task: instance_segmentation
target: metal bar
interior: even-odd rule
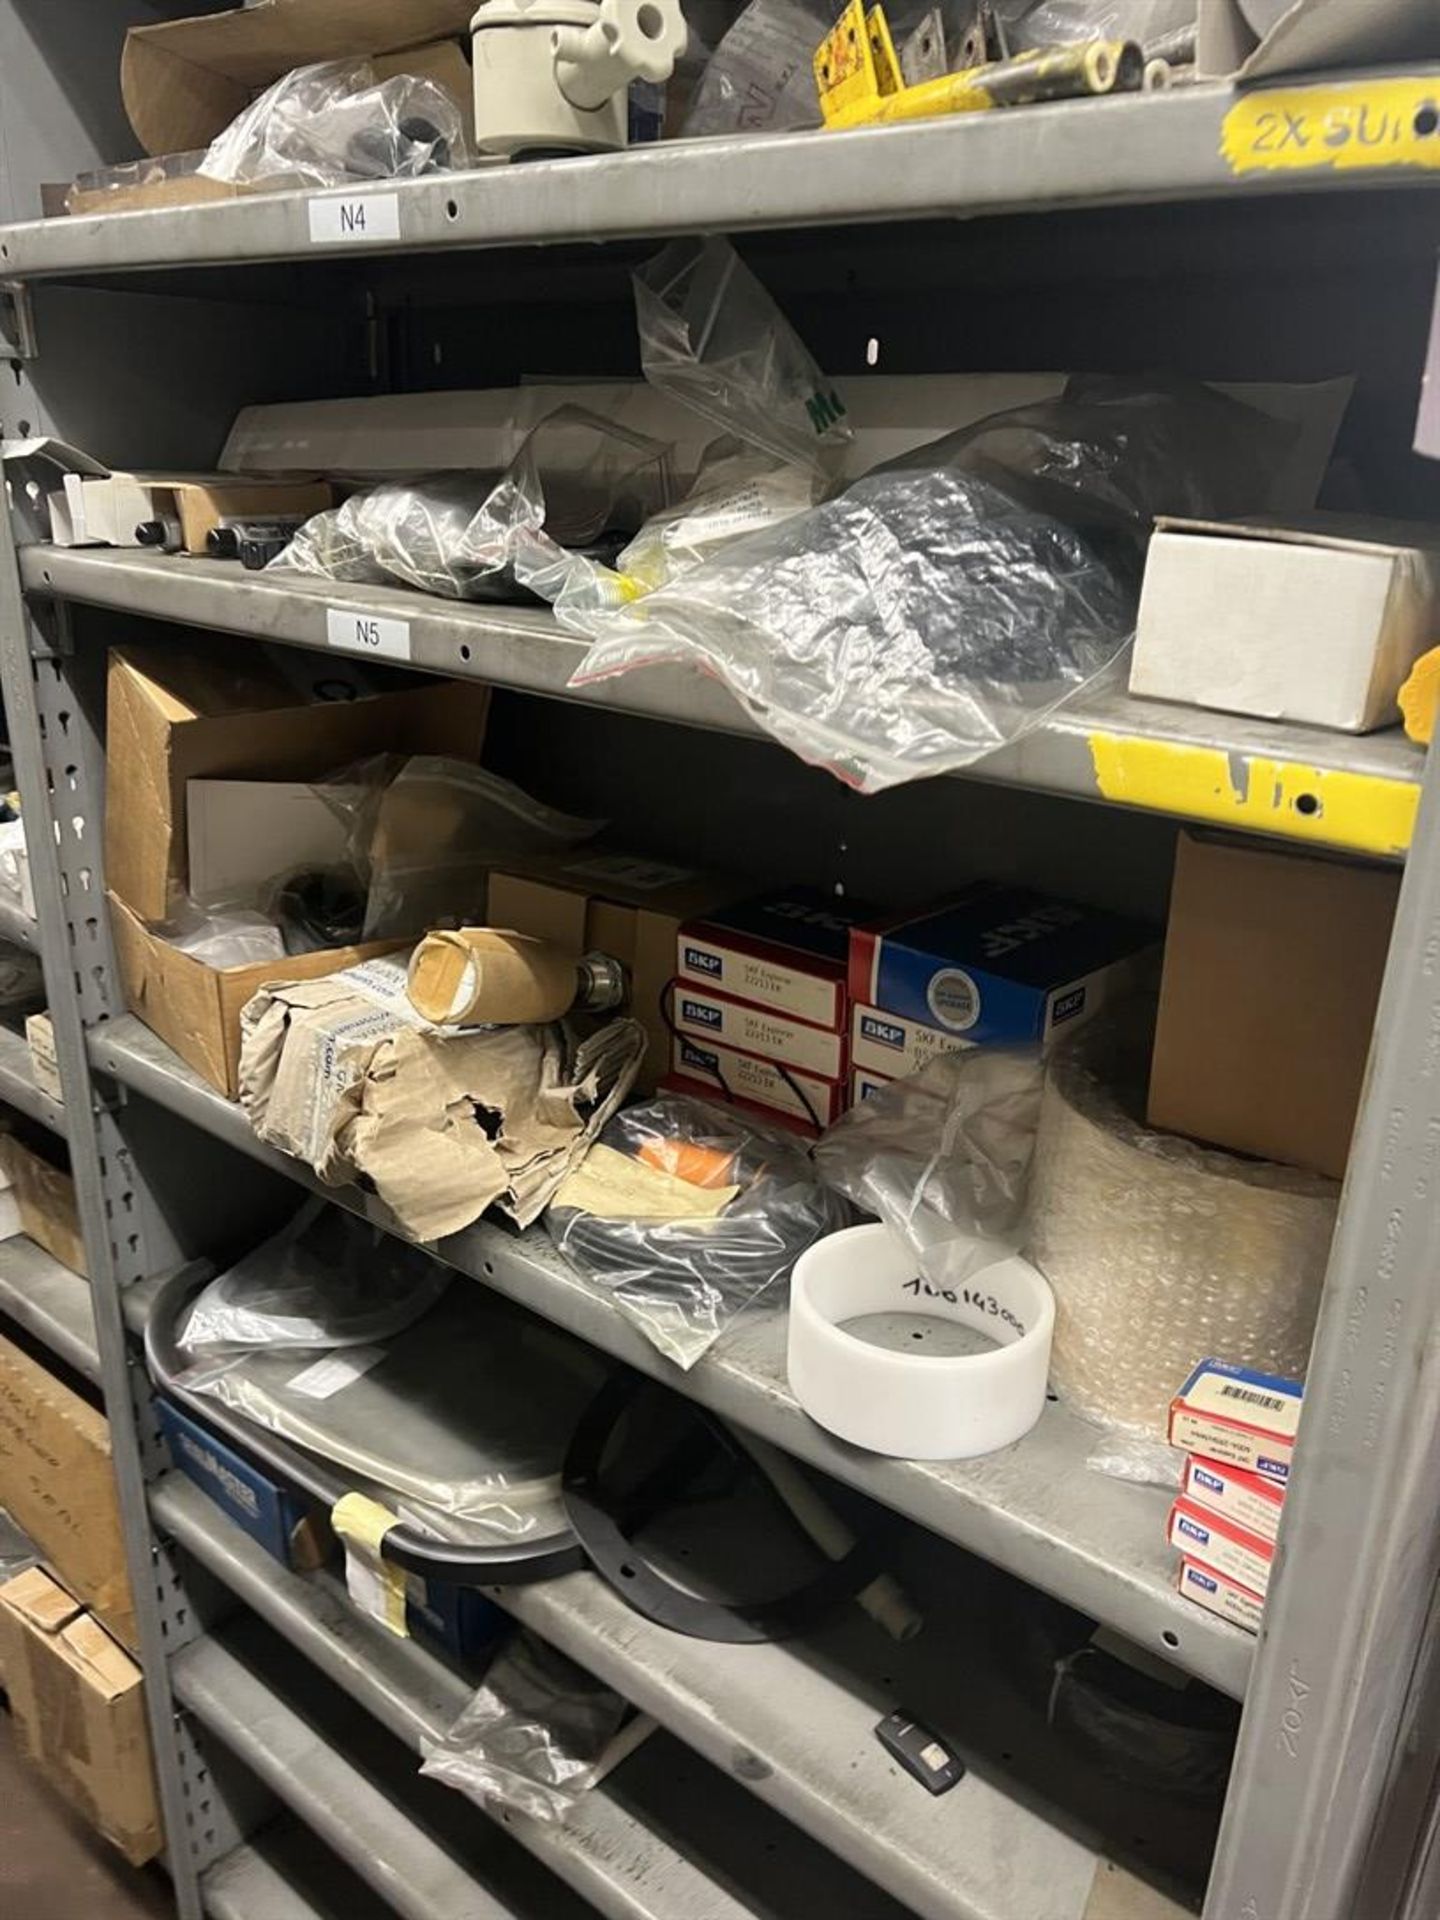
[[[28,950],[38,952],[40,947],[38,923],[34,918],[24,913],[18,904],[0,898],[0,939]]]
[[[1097,1430],[1056,1404],[1021,1446],[977,1462],[923,1463],[886,1460],[839,1443],[805,1416],[787,1388],[782,1313],[754,1311],[732,1330],[720,1347],[682,1375],[623,1317],[557,1255],[542,1232],[520,1236],[483,1224],[442,1243],[436,1253],[448,1264],[944,1537],[1056,1595],[1236,1698],[1243,1695],[1252,1655],[1250,1636],[1186,1602],[1175,1589],[1173,1556],[1165,1546],[1166,1493],[1113,1480],[1087,1468]],[[135,1018],[126,1016],[91,1035],[94,1066],[311,1189],[322,1190],[308,1167],[260,1143],[241,1109],[201,1081]],[[324,1189],[329,1198],[387,1228],[387,1212],[355,1189]]]
[[[1430,755],[1412,859],[1407,867],[1306,1389],[1305,1409],[1205,1920],[1353,1920],[1357,1882],[1383,1805],[1384,1789],[1440,1568],[1435,1489],[1440,1449],[1440,1346],[1435,1337],[1435,1275],[1440,1219],[1440,755]]]
[[[64,1106],[36,1084],[33,1063],[28,1043],[24,1037],[0,1024],[0,1101],[5,1101],[38,1122],[64,1137],[68,1131]]]
[[[1385,151],[1370,154],[1371,165],[1336,171],[1317,140],[1313,168],[1238,174],[1224,152],[1227,116],[1238,97],[1228,85],[1208,84],[1179,91],[962,115],[858,131],[725,135],[614,155],[487,168],[336,196],[353,203],[376,198],[395,204],[394,239],[371,238],[381,223],[347,233],[343,243],[318,246],[309,221],[314,196],[291,191],[199,206],[29,222],[0,229],[0,272],[22,279],[181,264],[492,247],[916,219],[957,219],[1008,211],[1223,197],[1248,201],[1271,194],[1434,184],[1419,164],[1383,165]]]
[[[386,1920],[393,1910],[329,1852],[303,1824],[285,1814],[208,1869],[202,1880],[202,1894],[209,1920]]]
[[[95,1330],[93,1303],[89,1283],[22,1234],[0,1243],[0,1312],[38,1339],[67,1364],[97,1384],[102,1378]]]

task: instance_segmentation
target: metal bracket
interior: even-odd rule
[[[74,654],[74,639],[69,603],[60,599],[46,600],[37,598],[30,602],[30,649],[32,660],[49,661],[68,659]]]
[[[0,358],[22,361],[34,360],[38,353],[29,285],[21,281],[0,281]]]

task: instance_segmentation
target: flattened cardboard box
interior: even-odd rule
[[[9,1177],[19,1211],[21,1231],[74,1273],[89,1278],[73,1177],[12,1136],[0,1137],[0,1161]]]
[[[0,1337],[0,1506],[4,1507],[70,1587],[126,1645],[136,1645],[136,1626],[125,1560],[112,1466],[108,1424],[102,1415],[12,1343]]]
[[[132,1865],[141,1866],[161,1852],[164,1841],[146,1719],[143,1674],[133,1660],[60,1585],[37,1566],[0,1587],[0,1644],[11,1707],[24,1755],[92,1826],[109,1839]]]

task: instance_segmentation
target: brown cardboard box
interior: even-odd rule
[[[112,930],[129,1008],[212,1086],[233,1100],[239,1092],[240,1012],[261,986],[276,980],[309,980],[332,973],[409,943],[387,940],[218,970],[151,931],[113,892],[110,896]]]
[[[1398,873],[1186,832],[1179,839],[1147,1113],[1153,1127],[1341,1178],[1345,1172],[1399,889]]]
[[[108,1424],[102,1414],[12,1343],[0,1337],[0,1503],[79,1598],[127,1645],[136,1645],[136,1626],[124,1552],[112,1466]]]
[[[167,155],[207,146],[263,89],[295,67],[338,58],[369,56],[379,79],[398,72],[417,72],[438,80],[456,97],[470,125],[473,97],[469,67],[458,41],[468,39],[472,0],[310,0],[264,0],[252,6],[130,29],[121,62],[121,90],[130,124],[148,154]]]
[[[0,1154],[18,1204],[22,1231],[60,1262],[84,1278],[88,1275],[73,1176],[12,1136],[0,1137]]]
[[[669,985],[674,975],[678,933],[682,922],[744,896],[747,883],[650,859],[597,848],[583,848],[522,861],[510,860],[489,879],[488,918],[492,926],[548,939],[576,954],[598,950],[619,959],[631,973],[631,1013],[645,1027],[649,1041],[636,1086],[648,1091],[670,1070],[671,1031],[667,1021]]]
[[[413,689],[353,699],[303,703],[295,683],[261,652],[216,645],[207,650],[115,649],[109,659],[107,732],[106,884],[141,920],[164,922],[188,879],[185,850],[186,782],[192,778],[237,776],[282,779],[318,779],[355,760],[383,752],[444,754],[474,760],[483,744],[490,692],[476,683],[439,680]],[[350,664],[336,662],[336,676],[343,678]]]
[[[0,1586],[0,1639],[9,1696],[22,1753],[88,1822],[114,1844],[132,1865],[140,1866],[160,1853],[164,1843],[145,1709],[144,1683],[140,1668],[91,1615],[38,1566]]]

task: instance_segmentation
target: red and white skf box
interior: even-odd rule
[[[1182,1496],[1172,1507],[1168,1541],[1182,1553],[1262,1596],[1266,1593],[1274,1552],[1274,1544]]]
[[[818,1131],[812,1123],[775,1110],[765,1108],[753,1101],[742,1098],[727,1099],[717,1093],[714,1087],[701,1081],[672,1072],[659,1081],[658,1092],[685,1096],[704,1101],[718,1109],[734,1111],[759,1127],[770,1127],[811,1140],[818,1138]]]
[[[727,1093],[750,1100],[763,1107],[826,1128],[838,1118],[843,1108],[843,1085],[722,1047],[676,1035],[671,1063],[676,1074],[701,1083],[724,1098]]]
[[[1177,1583],[1182,1595],[1198,1605],[1252,1634],[1258,1634],[1264,1610],[1264,1598],[1209,1567],[1187,1558],[1182,1560]]]
[[[1212,1359],[1201,1361],[1171,1404],[1168,1435],[1171,1444],[1189,1453],[1260,1474],[1284,1486],[1288,1481],[1302,1405],[1303,1388],[1296,1382]]]
[[[683,984],[710,989],[800,1021],[832,1030],[845,1028],[848,1008],[846,974],[851,930],[875,918],[876,908],[813,888],[793,887],[767,893],[686,923],[677,937],[677,979]]]
[[[700,990],[680,982],[673,994],[673,1019],[678,1031],[692,1038],[783,1064],[789,1068],[839,1083],[847,1072],[845,1033],[821,1028],[724,995]]]
[[[1273,1544],[1277,1538],[1280,1516],[1284,1502],[1284,1488],[1264,1476],[1191,1455],[1186,1461],[1182,1479],[1182,1493],[1190,1500],[1229,1519],[1246,1530]]]

